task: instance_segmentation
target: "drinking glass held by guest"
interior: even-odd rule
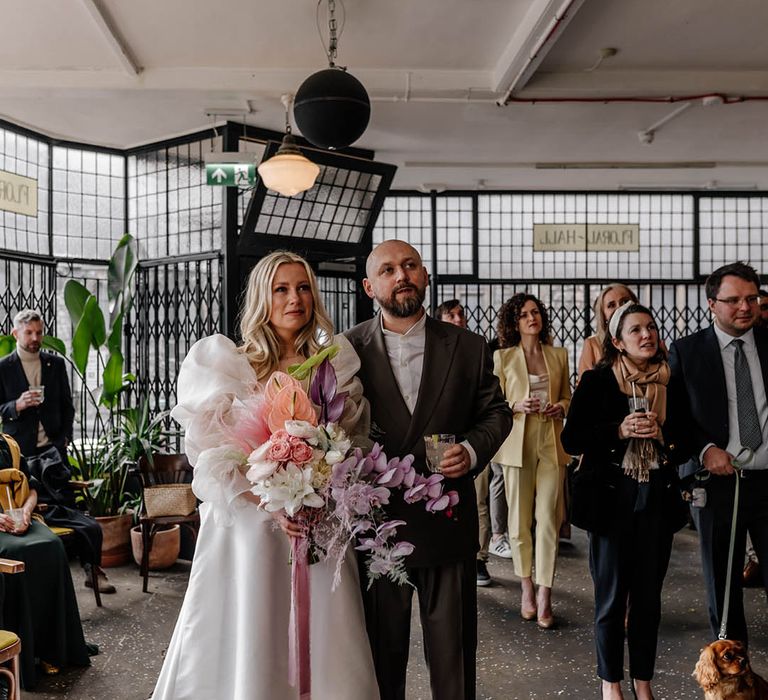
[[[595,334],[586,338],[578,364],[578,373],[579,379],[585,371],[593,368],[601,358],[603,354],[603,346],[610,319],[615,311],[621,306],[630,301],[637,303],[638,299],[632,290],[620,283],[612,283],[603,288],[599,293],[593,305],[594,319],[596,330]]]
[[[573,494],[573,523],[589,530],[589,559],[595,598],[595,631],[598,676],[602,679],[602,698],[621,700],[625,635],[629,652],[629,667],[638,699],[650,700],[661,611],[661,591],[670,556],[673,534],[686,522],[686,509],[677,486],[677,473],[672,463],[684,461],[686,455],[680,444],[680,428],[674,425],[680,402],[673,385],[669,383],[670,371],[659,343],[658,331],[649,309],[630,301],[618,309],[611,319],[603,348],[603,357],[594,370],[585,371],[574,394],[562,436],[563,447],[571,453],[583,455],[579,469],[580,484],[587,484],[586,493],[576,482]],[[631,408],[645,404],[647,409],[639,413]]]
[[[258,507],[259,499],[251,493],[252,485],[232,461],[231,431],[224,428],[235,402],[264,393],[262,384],[275,370],[284,370],[317,352],[332,336],[332,326],[319,296],[316,278],[304,259],[290,252],[275,252],[261,259],[250,273],[241,320],[241,346],[218,334],[195,343],[181,367],[178,382],[178,403],[171,415],[185,427],[185,451],[195,468],[193,488],[201,501],[201,527],[186,595],[152,700],[212,698],[219,700],[299,700],[299,689],[289,686],[289,619],[291,600],[290,536],[300,535],[302,528],[282,511],[272,514]],[[379,697],[365,626],[355,555],[349,550],[338,587],[332,591],[335,563],[330,560],[311,565],[311,695],[319,700],[355,700]],[[360,361],[345,337],[332,338],[340,349],[333,361],[339,390],[349,392],[340,425],[351,438],[368,434],[368,412],[360,384],[354,377]]]
[[[494,369],[515,418],[512,430],[492,461],[503,466],[508,506],[508,530],[515,572],[521,579],[521,616],[527,620],[536,619],[540,627],[547,630],[555,624],[550,601],[558,550],[558,531],[563,518],[562,500],[564,471],[568,458],[561,446],[560,435],[571,397],[567,351],[551,345],[548,314],[541,301],[532,295],[521,293],[509,298],[500,311],[497,331],[501,348],[494,353]],[[535,523],[535,546],[530,532]],[[533,573],[539,590],[534,589]]]

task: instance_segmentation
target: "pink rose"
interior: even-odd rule
[[[311,446],[304,442],[299,441],[299,444],[294,444],[291,448],[291,461],[298,465],[302,465],[311,461],[313,456],[313,450]]]
[[[289,442],[285,440],[272,440],[268,453],[268,459],[273,461],[282,462],[288,460],[291,456],[291,446]]]
[[[304,442],[301,437],[291,435],[289,437],[288,435],[288,440],[291,446],[292,447],[293,447],[300,444],[304,444]]]
[[[287,440],[291,437],[286,430],[280,429],[271,434],[271,441],[278,441]]]

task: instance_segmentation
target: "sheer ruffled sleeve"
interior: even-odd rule
[[[339,334],[334,337],[333,342],[339,347],[339,351],[332,361],[333,366],[337,376],[338,392],[348,392],[344,413],[339,423],[355,445],[366,449],[372,445],[369,439],[370,423],[370,408],[368,402],[364,397],[362,384],[356,375],[360,368],[360,361],[356,351],[344,335]]]
[[[255,375],[245,356],[238,352],[234,343],[224,335],[215,335],[199,341],[192,347],[182,364],[178,375],[177,404],[170,414],[185,430],[185,450],[190,463],[194,466],[193,489],[198,498],[212,505],[217,521],[223,524],[231,523],[230,509],[236,506],[235,498],[250,489],[251,485],[238,468],[242,457],[242,449],[232,440],[230,432],[226,430],[226,419],[234,401],[251,396],[257,385]]]

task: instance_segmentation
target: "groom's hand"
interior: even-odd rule
[[[447,478],[457,478],[467,474],[470,468],[471,460],[469,453],[464,446],[459,444],[446,450],[440,463],[441,472]]]

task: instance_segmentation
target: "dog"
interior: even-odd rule
[[[693,675],[703,690],[705,700],[768,700],[768,682],[752,671],[745,647],[740,641],[719,640],[703,648],[694,670]]]

